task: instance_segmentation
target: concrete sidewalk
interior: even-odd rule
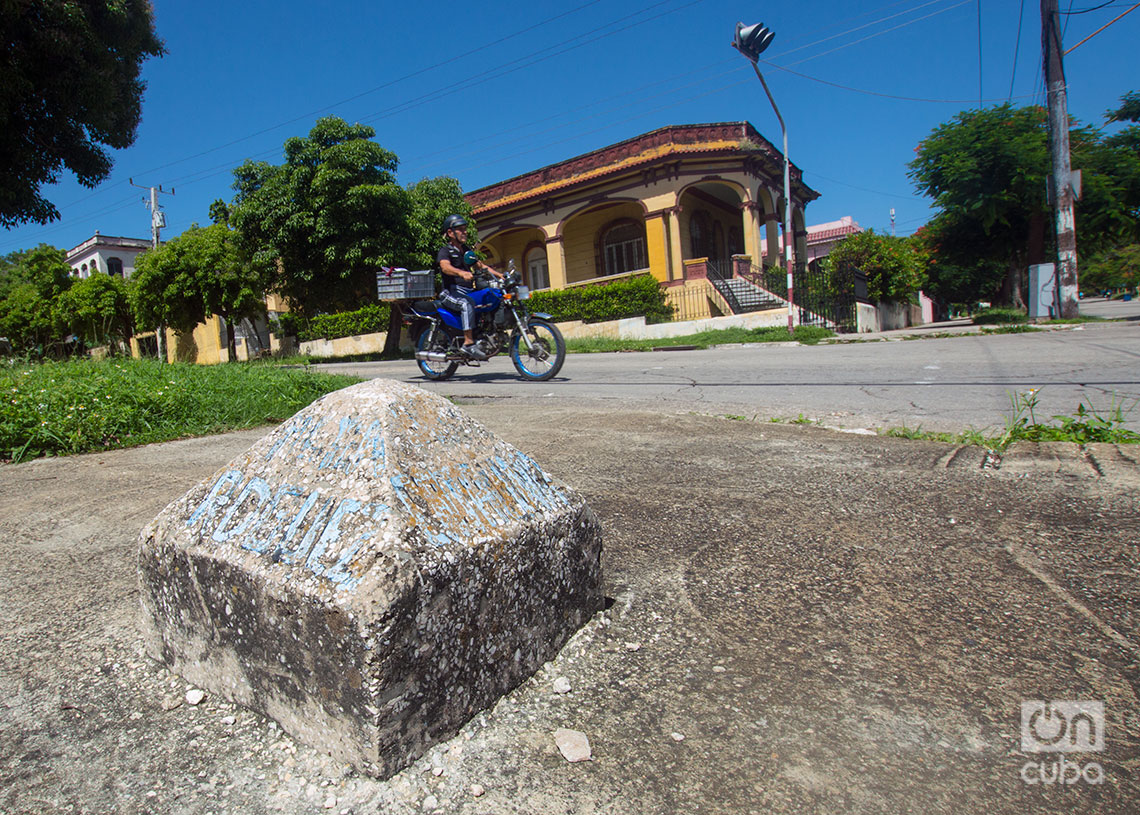
[[[166,504],[254,441],[257,431],[0,468],[0,805],[1,812],[292,813],[903,813],[1135,812],[1140,810],[1138,684],[1140,480],[1134,449],[1064,445],[1014,448],[996,469],[978,449],[701,416],[546,403],[545,409],[475,399],[463,409],[587,496],[605,528],[604,570],[610,605],[577,635],[554,663],[412,767],[384,783],[356,775],[280,733],[272,722],[210,698],[195,707],[183,701],[186,685],[143,658],[136,629],[135,541],[139,528]],[[1065,754],[1062,770],[1086,774],[1076,783],[1042,783],[1062,761],[1058,753],[1022,753],[1022,705],[1037,700],[1094,700],[1105,706],[1103,751]],[[594,760],[570,765],[557,753],[552,734],[560,727],[587,733]],[[569,693],[554,691],[555,678],[569,680]]]

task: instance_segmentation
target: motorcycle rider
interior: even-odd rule
[[[443,274],[444,290],[439,297],[446,308],[459,315],[464,336],[464,343],[461,350],[464,355],[475,360],[486,360],[487,356],[474,342],[472,330],[474,321],[475,304],[470,294],[474,292],[474,270],[484,270],[501,279],[503,275],[478,259],[469,264],[465,256],[469,250],[467,245],[468,223],[462,215],[453,214],[446,217],[441,228],[445,242],[436,255],[436,267]]]

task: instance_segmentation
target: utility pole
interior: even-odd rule
[[[1060,24],[1057,0],[1041,0],[1043,59],[1048,105],[1050,144],[1052,159],[1052,175],[1049,183],[1055,223],[1057,264],[1056,269],[1058,315],[1064,319],[1079,316],[1077,249],[1074,212],[1074,177],[1070,164],[1069,129],[1066,84],[1064,74]]]
[[[150,195],[148,206],[151,213],[151,236],[152,250],[156,250],[160,242],[160,231],[166,225],[164,212],[160,208],[158,201],[159,193],[168,194],[173,196],[175,192],[173,187],[168,191],[162,189],[161,184],[157,187],[152,186],[148,187],[141,185],[134,184],[133,178],[128,178],[130,184],[141,189],[147,189]],[[159,362],[166,363],[165,345],[165,325],[160,323],[156,330],[156,340]]]
[[[895,221],[896,211],[894,207],[890,208],[890,213],[891,233],[892,237],[896,237],[896,226]]]

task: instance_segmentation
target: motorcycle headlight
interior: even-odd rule
[[[516,290],[516,295],[519,300],[527,300],[530,296],[530,292],[527,286],[519,285]]]

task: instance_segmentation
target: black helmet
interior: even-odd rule
[[[446,217],[443,222],[442,232],[445,233],[452,229],[463,227],[466,227],[468,224],[467,220],[462,216],[457,214],[453,214]]]

